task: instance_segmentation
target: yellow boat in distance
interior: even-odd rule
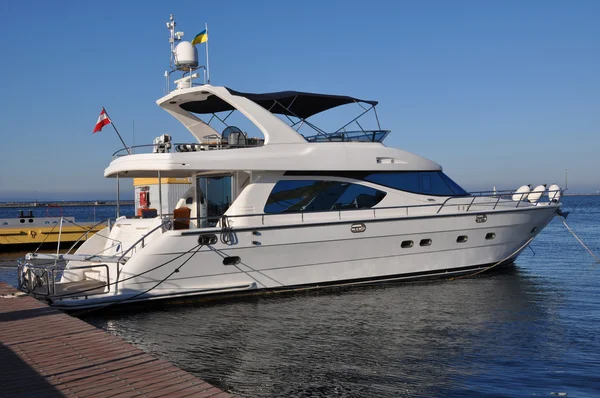
[[[4,245],[25,245],[47,243],[70,242],[85,241],[91,236],[105,227],[105,223],[89,222],[76,223],[74,217],[35,217],[30,210],[26,216],[22,210],[17,218],[0,218],[0,248]]]

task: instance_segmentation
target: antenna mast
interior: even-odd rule
[[[173,14],[170,14],[170,21],[166,23],[166,25],[170,32],[170,40],[169,38],[170,46],[170,66],[172,70],[173,68],[173,61],[175,46],[175,29],[176,23],[175,23]]]

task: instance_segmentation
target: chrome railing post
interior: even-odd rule
[[[61,216],[60,220],[59,229],[59,236],[57,244],[57,256],[58,258],[60,248],[60,244],[62,232],[63,221],[64,217]]]
[[[56,277],[54,272],[55,270],[54,266],[51,271],[52,285],[52,294],[55,295],[56,293]]]
[[[519,206],[519,205],[523,199],[523,198],[525,194],[526,193],[521,193],[520,199],[519,200],[515,208],[518,208]]]
[[[470,208],[473,204],[476,198],[476,196],[473,196],[473,198],[471,202],[467,208],[466,211],[467,213],[470,209]]]
[[[495,204],[493,208],[493,210],[495,210],[500,200],[500,197],[502,196],[498,196]]]
[[[46,267],[43,274],[44,280],[45,278],[46,292],[47,292],[46,295],[49,296],[50,294],[50,284],[49,282],[48,271]]]
[[[437,210],[436,214],[438,214],[446,204],[452,197],[448,197],[441,205],[439,209]]]
[[[22,263],[20,259],[17,262],[17,277],[18,289],[21,290],[22,288]]]

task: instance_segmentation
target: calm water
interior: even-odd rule
[[[567,393],[569,397],[600,396],[600,266],[556,218],[532,244],[535,254],[529,250],[522,254],[515,267],[499,273],[452,281],[390,285],[330,292],[258,298],[239,302],[177,306],[117,314],[95,314],[86,320],[220,387],[247,397],[315,397],[550,396],[554,393]],[[600,254],[600,197],[567,197],[564,208],[570,211],[569,224],[595,253]],[[14,281],[14,269],[0,269],[0,279]]]

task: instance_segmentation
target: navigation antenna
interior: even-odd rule
[[[170,92],[170,74],[176,71],[183,71],[183,77],[174,81],[178,89],[189,88],[193,86],[193,79],[199,77],[197,73],[193,73],[194,70],[200,69],[204,69],[204,84],[207,84],[207,67],[198,64],[198,57],[197,50],[191,42],[183,41],[184,32],[179,31],[175,31],[176,23],[173,14],[170,14],[170,20],[165,24],[170,32],[170,65],[171,71],[165,71],[166,87],[166,92]]]

